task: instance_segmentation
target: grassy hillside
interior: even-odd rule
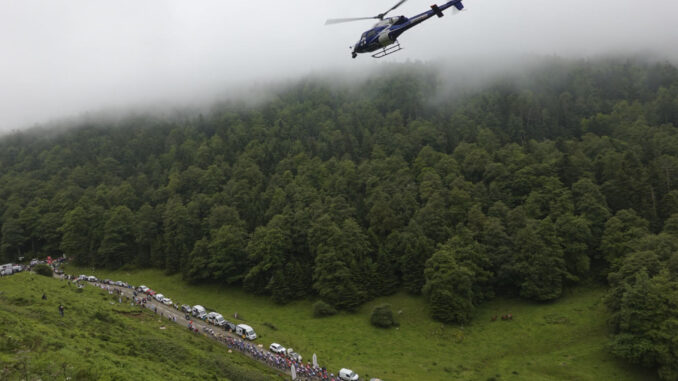
[[[80,290],[64,281],[26,273],[0,278],[0,379],[5,380],[190,380],[269,380],[277,377],[266,368],[238,354],[229,354],[224,346],[188,331],[172,323],[161,321],[151,313],[114,301],[110,295],[90,286]],[[65,307],[65,317],[59,317],[58,306],[61,302]],[[44,291],[48,300],[40,299]]]
[[[160,291],[178,303],[200,304],[220,312],[230,319],[235,312],[256,329],[261,344],[267,345],[274,341],[294,348],[309,360],[315,351],[320,362],[336,372],[340,367],[350,367],[362,376],[380,377],[386,380],[541,380],[655,380],[654,374],[630,366],[610,356],[604,348],[607,341],[606,310],[601,301],[604,289],[579,289],[551,304],[536,304],[520,300],[495,300],[480,307],[472,324],[464,327],[443,325],[430,319],[424,299],[403,294],[380,298],[365,305],[355,314],[342,314],[317,320],[312,317],[312,301],[299,301],[283,306],[272,303],[268,298],[252,296],[236,289],[213,286],[195,286],[184,284],[179,276],[167,276],[156,270],[107,272],[69,267],[68,271],[75,274],[84,273],[146,285]],[[389,302],[395,312],[402,311],[399,315],[400,328],[388,330],[376,329],[369,324],[369,315],[374,305]],[[491,316],[512,313],[515,319],[511,322],[491,321]]]

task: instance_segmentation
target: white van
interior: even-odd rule
[[[257,338],[257,336],[253,328],[248,325],[244,324],[240,324],[236,326],[235,334],[242,336],[250,340],[253,340]]]
[[[192,315],[195,317],[199,317],[197,318],[202,319],[206,316],[207,312],[205,308],[203,306],[199,305],[195,305],[192,310]]]

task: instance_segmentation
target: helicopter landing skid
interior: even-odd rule
[[[381,58],[394,53],[403,49],[400,45],[398,41],[396,40],[393,44],[383,48],[382,50],[372,55],[372,57],[377,58]]]

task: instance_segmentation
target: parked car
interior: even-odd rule
[[[181,311],[187,313],[191,313],[192,309],[191,306],[187,305],[185,305],[185,304],[181,306]]]
[[[288,358],[294,361],[302,362],[302,356],[296,352],[291,348],[287,348],[285,353]]]
[[[148,287],[144,285],[139,285],[141,286],[137,287],[137,291],[144,293],[146,293],[149,289]]]
[[[165,296],[161,293],[156,293],[154,297],[157,301],[162,302],[163,298],[165,298]]]
[[[222,326],[225,330],[235,332],[236,328],[236,324],[231,322],[227,320],[225,320],[223,326]]]
[[[166,297],[162,298],[161,302],[166,305],[170,305],[172,304],[172,300]]]
[[[92,282],[96,282],[99,280],[94,276],[88,276],[87,279],[87,281]]]
[[[358,374],[349,369],[343,368],[339,371],[339,377],[341,380],[348,381],[355,381],[359,380],[359,378]]]
[[[273,343],[269,346],[269,350],[274,353],[279,354],[285,354],[286,352],[286,348],[281,345],[277,343]]]

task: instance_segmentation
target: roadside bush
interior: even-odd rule
[[[381,304],[383,305],[376,306],[372,312],[370,320],[372,325],[381,328],[389,328],[398,324],[394,318],[390,305],[386,304]]]
[[[96,311],[93,315],[94,318],[100,321],[108,323],[112,323],[114,321],[112,317],[107,313],[102,311]]]
[[[313,316],[317,318],[331,316],[337,313],[337,310],[333,307],[327,303],[321,300],[321,301],[316,302],[313,306]]]
[[[261,323],[265,326],[266,326],[275,331],[277,331],[277,327],[271,323],[269,322],[263,322],[265,323]]]
[[[37,274],[49,277],[53,277],[53,271],[51,267],[45,264],[40,264],[33,267],[33,271]]]

